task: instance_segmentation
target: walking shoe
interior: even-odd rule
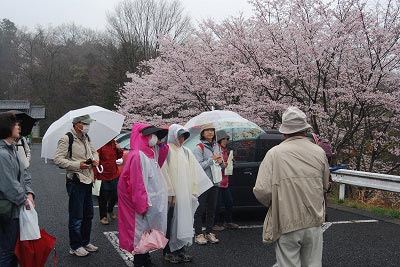
[[[74,249],[70,248],[69,252],[71,255],[75,255],[79,257],[83,257],[88,255],[90,253],[87,250],[82,247],[77,248],[79,249],[73,250]]]
[[[173,253],[166,253],[164,256],[164,260],[174,264],[181,263],[182,261],[182,259],[177,255]]]
[[[100,220],[103,225],[108,225],[109,223],[108,219],[105,217],[104,217]]]
[[[196,236],[195,239],[195,243],[196,243],[200,245],[206,245],[208,241],[207,240],[204,235],[205,234],[200,234]]]
[[[96,252],[98,251],[98,247],[93,245],[94,244],[89,244],[85,246],[84,245],[84,249],[89,252]]]
[[[225,223],[224,226],[225,228],[230,229],[238,229],[239,227],[239,225],[234,223]]]
[[[215,234],[211,233],[207,234],[206,237],[207,241],[208,241],[213,244],[215,244],[219,242],[220,241],[216,238]]]
[[[191,262],[193,259],[194,258],[190,255],[183,252],[179,253],[178,255],[183,262]]]
[[[217,231],[222,231],[226,228],[224,226],[218,225],[214,225],[212,228],[212,230]]]
[[[115,220],[116,218],[116,216],[114,212],[110,212],[108,213],[111,219]]]

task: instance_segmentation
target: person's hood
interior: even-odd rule
[[[0,148],[5,148],[12,149],[12,145],[7,144],[3,139],[0,139]]]
[[[150,147],[148,143],[151,136],[152,135],[148,135],[144,136],[141,132],[143,129],[150,126],[149,124],[139,123],[134,123],[132,127],[132,130],[130,140],[130,146],[131,150],[138,150],[143,152],[146,156],[150,158],[154,158],[154,152],[152,148]]]
[[[168,143],[172,143],[179,147],[180,146],[179,141],[179,135],[180,137],[183,133],[185,136],[185,140],[190,136],[189,131],[182,126],[177,124],[173,124],[169,127],[168,138]]]

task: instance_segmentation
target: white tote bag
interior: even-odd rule
[[[227,162],[228,165],[227,166],[224,170],[224,174],[227,175],[233,175],[233,151],[231,150],[228,157]]]
[[[219,164],[218,163],[214,161],[212,165],[210,166],[212,175],[213,181],[214,184],[219,183],[222,181],[222,170]]]
[[[20,241],[31,240],[36,240],[41,238],[39,225],[38,224],[38,216],[36,211],[33,206],[33,205],[30,200],[28,200],[30,208],[30,210],[26,209],[25,205],[24,204],[20,210],[19,216],[20,234]]]
[[[102,181],[98,179],[96,179],[93,184],[92,191],[92,195],[99,196],[100,194],[101,183]]]

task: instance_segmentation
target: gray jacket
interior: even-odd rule
[[[27,193],[32,193],[34,196],[34,192],[31,188],[31,177],[20,161],[18,160],[15,145],[8,145],[4,140],[0,140],[0,199],[6,199],[18,206],[21,206],[27,198]],[[13,215],[13,218],[18,218],[18,211],[16,208]],[[18,177],[20,178],[18,182]]]
[[[217,143],[215,143],[212,147],[207,141],[203,140],[200,142],[202,143],[204,147],[204,152],[203,150],[199,144],[194,149],[193,153],[203,169],[212,182],[213,182],[212,173],[210,167],[213,163],[213,155],[216,153],[222,154],[219,147]],[[215,184],[213,185],[218,187],[219,183],[212,183]],[[223,164],[220,164],[221,168],[223,168]]]

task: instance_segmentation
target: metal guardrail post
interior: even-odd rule
[[[345,184],[340,184],[339,189],[339,200],[344,200],[345,194]]]

